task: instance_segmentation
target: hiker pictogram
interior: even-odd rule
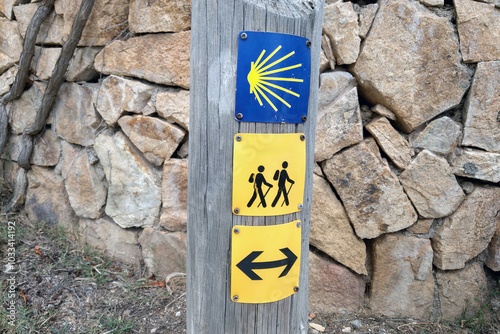
[[[261,165],[258,167],[259,174],[258,172],[254,180],[254,174],[252,173],[248,181],[254,184],[254,192],[250,200],[247,205],[247,207],[251,207],[257,197],[257,193],[259,196],[260,202],[258,206],[262,205],[264,208],[267,206],[265,198],[271,188],[273,188],[273,185],[267,182],[262,172],[264,173],[265,167]],[[263,184],[268,187],[265,195],[262,190],[262,186]]]
[[[232,212],[237,215],[250,216],[276,216],[300,211],[303,207],[305,176],[305,137],[302,133],[279,134],[261,134],[239,133],[234,138],[233,167]]]
[[[282,194],[284,198],[282,205],[282,207],[285,203],[288,207],[289,203],[288,195],[290,192],[292,187],[295,182],[291,179],[290,179],[286,170],[288,166],[288,162],[284,161],[282,164],[282,168],[281,172],[277,169],[273,178],[274,180],[278,180],[278,192],[272,204],[272,207],[275,207],[279,200]],[[287,191],[287,182],[291,184]]]

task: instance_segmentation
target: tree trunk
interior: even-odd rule
[[[323,0],[306,1],[298,0],[238,0],[234,1],[192,0],[191,62],[190,91],[191,99],[189,156],[187,288],[187,333],[242,333],[308,333],[308,261],[310,214],[312,199],[312,182],[314,159],[314,145],[319,75],[319,65],[322,24]],[[311,69],[310,92],[307,122],[298,124],[262,123],[237,122],[234,117],[238,36],[242,30],[285,33],[306,37],[311,41]],[[255,217],[233,215],[232,210],[232,188],[233,138],[238,133],[304,133],[306,137],[306,167],[303,211],[279,216]],[[252,225],[257,226],[276,225],[290,222],[300,218],[303,228],[302,233],[300,271],[300,291],[291,296],[276,302],[253,304],[231,302],[230,288],[231,274],[231,235],[233,225]]]

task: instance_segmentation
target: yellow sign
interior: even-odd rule
[[[269,226],[234,226],[232,234],[231,275],[231,298],[234,302],[247,303],[264,303],[277,301],[286,298],[299,290],[300,259],[301,253],[301,224],[299,220],[285,224]]]
[[[234,141],[233,164],[233,192],[232,201],[233,213],[248,216],[270,216],[288,214],[302,210],[305,179],[305,137],[302,133],[284,134],[254,134],[242,133],[236,135]]]

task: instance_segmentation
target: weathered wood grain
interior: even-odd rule
[[[188,204],[187,323],[188,333],[242,333],[307,333],[309,228],[312,197],[312,183],[319,69],[323,0],[306,1],[298,0],[246,0],[225,1],[209,0],[192,0],[191,68],[191,95],[189,157]],[[274,124],[237,122],[234,118],[238,33],[243,30],[286,33],[306,37],[312,41],[312,50],[310,93],[308,121],[304,124]],[[252,217],[236,216],[232,214],[232,162],[233,136],[237,133],[294,133],[303,132],[306,136],[306,187],[304,197],[304,208],[300,213],[269,217]],[[252,225],[257,226],[283,224],[298,219],[303,222],[300,291],[292,296],[277,302],[262,304],[247,304],[235,303],[230,300],[230,262],[231,230],[234,225]]]

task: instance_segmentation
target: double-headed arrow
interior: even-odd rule
[[[262,269],[268,269],[286,266],[285,268],[279,277],[286,276],[297,259],[297,256],[288,248],[283,248],[279,250],[287,257],[280,260],[264,262],[252,262],[264,251],[254,251],[252,252],[240,262],[236,266],[245,274],[252,280],[262,280],[262,278],[256,274],[253,270]]]

